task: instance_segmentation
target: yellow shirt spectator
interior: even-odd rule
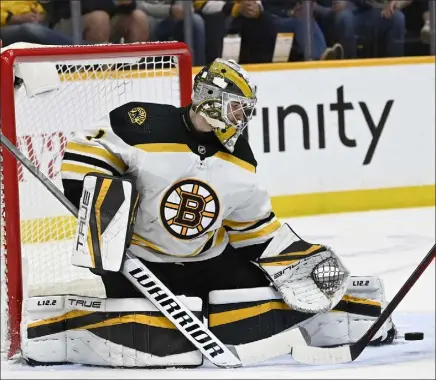
[[[227,15],[231,15],[233,17],[237,17],[241,15],[250,18],[255,18],[259,17],[262,10],[262,6],[261,1],[247,0],[194,0],[193,2],[195,10],[204,14],[208,14],[221,12]]]
[[[5,26],[9,24],[21,24],[27,22],[42,22],[45,17],[45,10],[38,1],[28,0],[30,1],[0,1],[0,26]]]

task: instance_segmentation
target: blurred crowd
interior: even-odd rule
[[[310,30],[310,59],[317,60],[430,55],[430,23],[429,0],[223,0],[161,0],[157,1],[137,0],[73,0],[81,2],[82,44],[185,40],[185,24],[188,11],[192,38],[193,63],[197,66],[206,64],[221,56],[226,36],[237,35],[241,40],[238,61],[242,63],[263,63],[272,62],[277,36],[283,33],[293,33],[292,48],[289,53],[288,61],[300,61],[306,59],[305,48],[308,42],[307,30]],[[1,11],[0,38],[4,47],[15,42],[29,42],[50,45],[73,45],[73,22],[71,12],[70,0],[0,1]]]

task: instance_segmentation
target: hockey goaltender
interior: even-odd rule
[[[135,367],[200,366],[207,351],[212,359],[216,353],[199,344],[210,340],[207,330],[223,343],[220,353],[228,346],[240,347],[269,339],[297,326],[304,327],[311,346],[325,347],[352,343],[359,339],[386,306],[382,281],[378,277],[353,277],[332,249],[322,244],[312,244],[301,239],[288,224],[281,224],[272,211],[270,198],[256,177],[256,161],[248,142],[242,133],[250,121],[257,102],[256,89],[245,70],[234,61],[217,59],[195,75],[191,105],[185,107],[139,102],[129,102],[113,110],[84,133],[74,135],[68,142],[61,166],[64,194],[80,211],[72,258],[72,264],[90,268],[104,283],[106,298],[99,299],[69,295],[25,299],[23,304],[22,353],[29,363],[78,363],[119,367]],[[152,303],[131,281],[140,275],[133,269],[129,280],[122,270],[126,253],[141,261],[163,286],[148,289],[148,294],[156,293]],[[201,333],[204,339],[189,333],[188,318],[179,320],[173,311],[184,306],[205,324]],[[395,328],[390,318],[372,340],[372,344],[390,343],[395,337]],[[163,291],[164,285],[181,301],[164,303],[169,293]]]

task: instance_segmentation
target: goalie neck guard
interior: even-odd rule
[[[195,76],[194,81],[192,104],[193,111],[203,116],[212,127],[217,137],[227,150],[232,152],[238,138],[252,117],[255,106],[257,102],[255,86],[250,82],[247,72],[233,60],[226,60],[218,58],[211,64],[205,67]]]

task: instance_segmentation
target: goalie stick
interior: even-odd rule
[[[150,271],[144,263],[126,250],[126,257],[121,272],[148,300],[172,322],[183,335],[215,365],[222,368],[234,368],[248,365],[290,353],[293,345],[298,344],[302,346],[306,345],[305,330],[298,327],[289,329],[265,339],[241,345],[225,345]],[[78,210],[50,180],[0,132],[0,141],[15,158],[23,164],[47,189],[57,199],[77,218]]]
[[[294,346],[291,353],[294,359],[298,362],[304,364],[314,364],[318,365],[337,364],[341,364],[353,361],[360,356],[363,351],[368,345],[373,337],[391,315],[399,304],[430,264],[435,257],[436,251],[436,244],[435,244],[403,285],[381,314],[368,330],[359,340],[352,344],[333,348],[323,348],[307,346]]]

